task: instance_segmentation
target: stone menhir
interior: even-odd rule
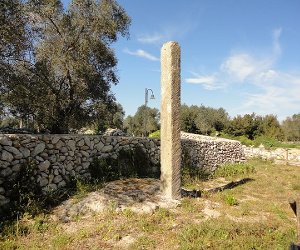
[[[177,199],[181,198],[181,175],[180,171],[181,167],[181,151],[180,128],[180,51],[180,47],[178,43],[174,42],[166,42],[161,49],[161,173],[162,193],[168,198],[173,199]]]

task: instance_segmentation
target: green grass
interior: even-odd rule
[[[180,249],[184,250],[201,249],[288,249],[289,245],[290,239],[295,237],[295,231],[293,228],[283,229],[277,224],[270,225],[269,223],[261,223],[257,224],[247,223],[241,223],[237,224],[229,220],[223,220],[221,224],[218,220],[209,220],[203,223],[187,225],[178,236]]]
[[[282,165],[275,165],[270,162],[258,160],[254,160],[243,164],[228,164],[220,168],[219,172],[210,178],[202,179],[190,175],[189,179],[195,186],[204,187],[219,186],[218,181],[226,179],[237,180],[250,176],[253,181],[245,183],[234,188],[216,193],[210,193],[197,199],[187,198],[182,199],[181,205],[174,209],[159,208],[151,214],[138,214],[129,209],[116,212],[114,203],[104,212],[87,217],[78,217],[78,219],[68,223],[56,222],[51,219],[51,211],[45,214],[41,213],[36,216],[25,214],[17,220],[1,224],[0,249],[122,249],[122,239],[127,236],[135,240],[127,245],[128,249],[248,249],[288,249],[291,242],[296,242],[296,227],[295,216],[288,204],[288,198],[296,196],[299,192],[299,184],[300,168]],[[204,211],[208,204],[213,204],[209,208],[220,213],[218,218],[208,218]],[[76,197],[80,200],[90,189],[83,183],[79,183],[80,187]]]
[[[156,242],[153,238],[145,236],[141,236],[143,237],[139,237],[134,244],[131,245],[131,249],[136,250],[144,250],[148,249],[151,250],[155,248],[156,246]]]
[[[247,176],[253,173],[255,173],[255,165],[251,163],[227,163],[217,169],[213,175],[215,178],[218,177],[230,177]]]

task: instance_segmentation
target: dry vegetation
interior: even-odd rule
[[[288,249],[289,244],[296,239],[296,220],[287,200],[300,192],[300,168],[293,166],[275,165],[270,162],[265,162],[258,160],[254,160],[246,164],[229,165],[218,171],[214,178],[203,181],[200,177],[185,178],[184,182],[186,186],[207,189],[221,185],[226,182],[248,178],[252,180],[236,187],[216,193],[204,192],[201,198],[184,198],[178,208],[169,210],[160,208],[152,214],[137,214],[128,209],[117,213],[113,205],[104,212],[87,217],[76,216],[73,221],[66,223],[51,221],[51,214],[41,214],[34,218],[26,214],[14,223],[3,227],[0,245],[0,249]]]

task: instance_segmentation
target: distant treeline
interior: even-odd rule
[[[252,113],[253,114],[238,115],[231,119],[224,108],[217,108],[207,107],[203,105],[199,106],[194,105],[190,106],[183,104],[181,107],[181,130],[192,133],[207,135],[229,137],[244,137],[244,139],[252,140],[264,137],[265,138],[281,141],[300,141],[300,114],[295,114],[291,117],[287,117],[281,124],[275,115],[271,114],[263,116]],[[129,116],[125,119],[124,128],[130,133],[139,136],[153,132],[159,129],[159,111],[145,106],[140,106],[134,116]]]

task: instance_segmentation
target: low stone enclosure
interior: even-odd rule
[[[90,172],[89,168],[93,160],[108,158],[118,159],[120,152],[128,151],[139,148],[144,155],[145,160],[150,162],[145,166],[138,166],[148,176],[155,176],[159,177],[160,171],[160,140],[147,138],[133,137],[110,136],[88,135],[42,135],[20,134],[0,134],[0,208],[5,205],[9,205],[11,193],[22,165],[30,163],[33,167],[33,181],[37,182],[43,192],[47,192],[59,189],[64,187],[74,178],[90,179]],[[245,160],[244,153],[240,142],[231,140],[203,136],[185,133],[181,133],[182,154],[184,159],[188,159],[189,167],[201,169],[212,172],[220,165],[227,162],[240,162]]]
[[[272,160],[272,161],[280,163],[285,162],[291,165],[296,165],[300,166],[300,149],[292,148],[283,148],[271,149],[267,149],[262,145],[256,148],[254,147],[249,147],[243,146],[243,150],[245,154],[246,158],[251,158],[256,157],[261,158],[267,160]]]

